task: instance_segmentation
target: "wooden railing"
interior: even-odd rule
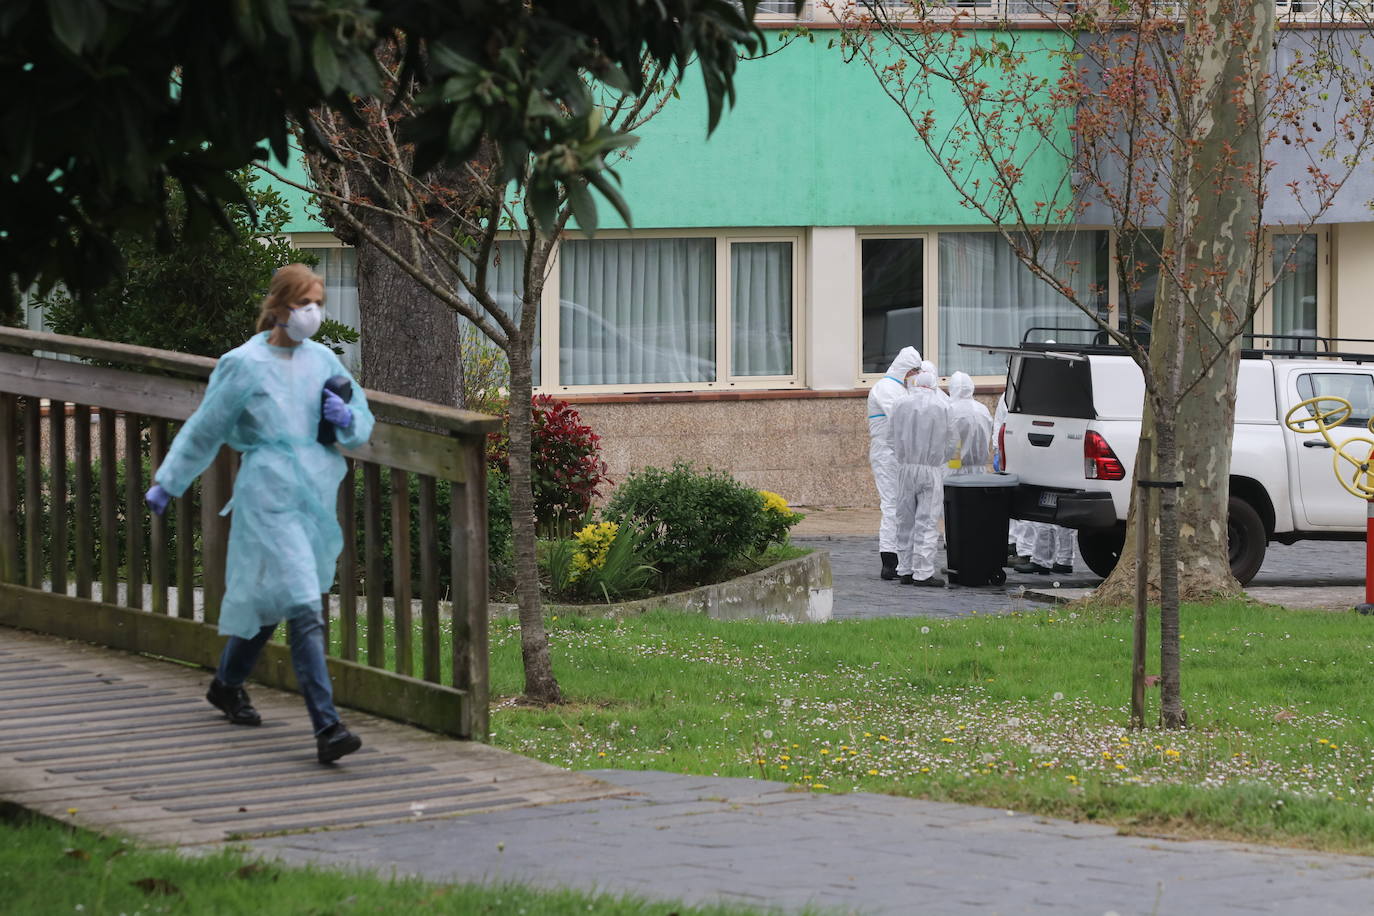
[[[0,623],[214,667],[223,643],[215,628],[225,587],[225,565],[230,519],[218,514],[230,497],[238,455],[226,447],[196,485],[175,501],[164,518],[148,514],[142,497],[178,426],[197,408],[215,360],[94,340],[0,327]],[[338,497],[344,540],[336,593],[323,596],[326,624],[333,638],[329,663],[338,703],[460,737],[486,737],[488,720],[485,436],[500,425],[496,418],[378,392],[366,392],[378,422],[366,447],[343,451],[349,467]],[[285,645],[268,644],[254,679],[290,689],[295,683]],[[450,540],[450,594],[441,594],[440,540]],[[411,474],[416,475],[418,537],[411,539]],[[384,595],[386,545],[392,553],[390,597]],[[438,488],[449,490],[449,518],[440,518]],[[98,364],[38,357],[38,351],[76,357]],[[418,596],[418,639],[411,607]],[[447,609],[452,634],[444,634],[443,610]],[[389,507],[384,507],[383,476],[389,485]]]

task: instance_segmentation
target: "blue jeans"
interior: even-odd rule
[[[316,735],[340,721],[332,699],[332,687],[325,659],[324,626],[320,610],[309,610],[288,619],[288,633],[291,657],[300,691],[305,701]],[[254,667],[264,646],[273,634],[276,625],[264,626],[251,640],[231,635],[222,653],[216,677],[222,684],[232,687],[242,686]]]

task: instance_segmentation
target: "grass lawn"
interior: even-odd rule
[[[782,780],[810,792],[870,791],[973,803],[1111,823],[1143,831],[1254,840],[1374,854],[1374,619],[1359,616],[1236,605],[1186,606],[1183,612],[1183,684],[1190,729],[1127,731],[1130,615],[1049,610],[955,620],[892,619],[797,625],[717,621],[679,613],[620,620],[563,616],[549,619],[554,666],[569,703],[555,708],[530,708],[512,699],[522,688],[517,623],[507,618],[492,623],[493,744],[571,768],[630,768]],[[1158,689],[1149,690],[1150,719],[1158,712]]]
[[[682,907],[675,904],[569,891],[542,891],[520,886],[437,885],[413,879],[389,879],[317,869],[296,869],[256,863],[231,850],[193,858],[139,848],[123,842],[42,823],[0,823],[0,911],[27,916],[50,914],[90,916],[152,914],[245,914],[268,916],[279,914],[428,913],[437,914],[524,914],[528,916],[565,916],[574,912],[621,916],[661,916],[672,911],[687,916],[743,916],[757,911],[727,907]]]

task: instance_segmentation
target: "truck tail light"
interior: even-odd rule
[[[1085,477],[1089,479],[1114,480],[1122,480],[1125,476],[1124,466],[1103,437],[1095,431],[1087,431],[1084,440],[1084,457]]]
[[[1007,454],[1005,444],[1005,423],[998,428],[997,446],[998,452],[1001,457],[1000,469],[1003,473],[1007,471]]]

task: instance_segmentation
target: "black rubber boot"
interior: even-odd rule
[[[882,551],[880,555],[882,566],[882,570],[879,577],[884,580],[893,580],[899,578],[896,571],[898,562],[898,558],[896,552]]]
[[[252,705],[243,686],[231,687],[213,679],[206,695],[207,701],[220,710],[227,716],[232,724],[251,726],[261,725],[261,717]]]
[[[342,722],[337,722],[317,735],[317,754],[319,762],[323,764],[328,764],[360,749],[362,745],[361,739],[349,731]]]

